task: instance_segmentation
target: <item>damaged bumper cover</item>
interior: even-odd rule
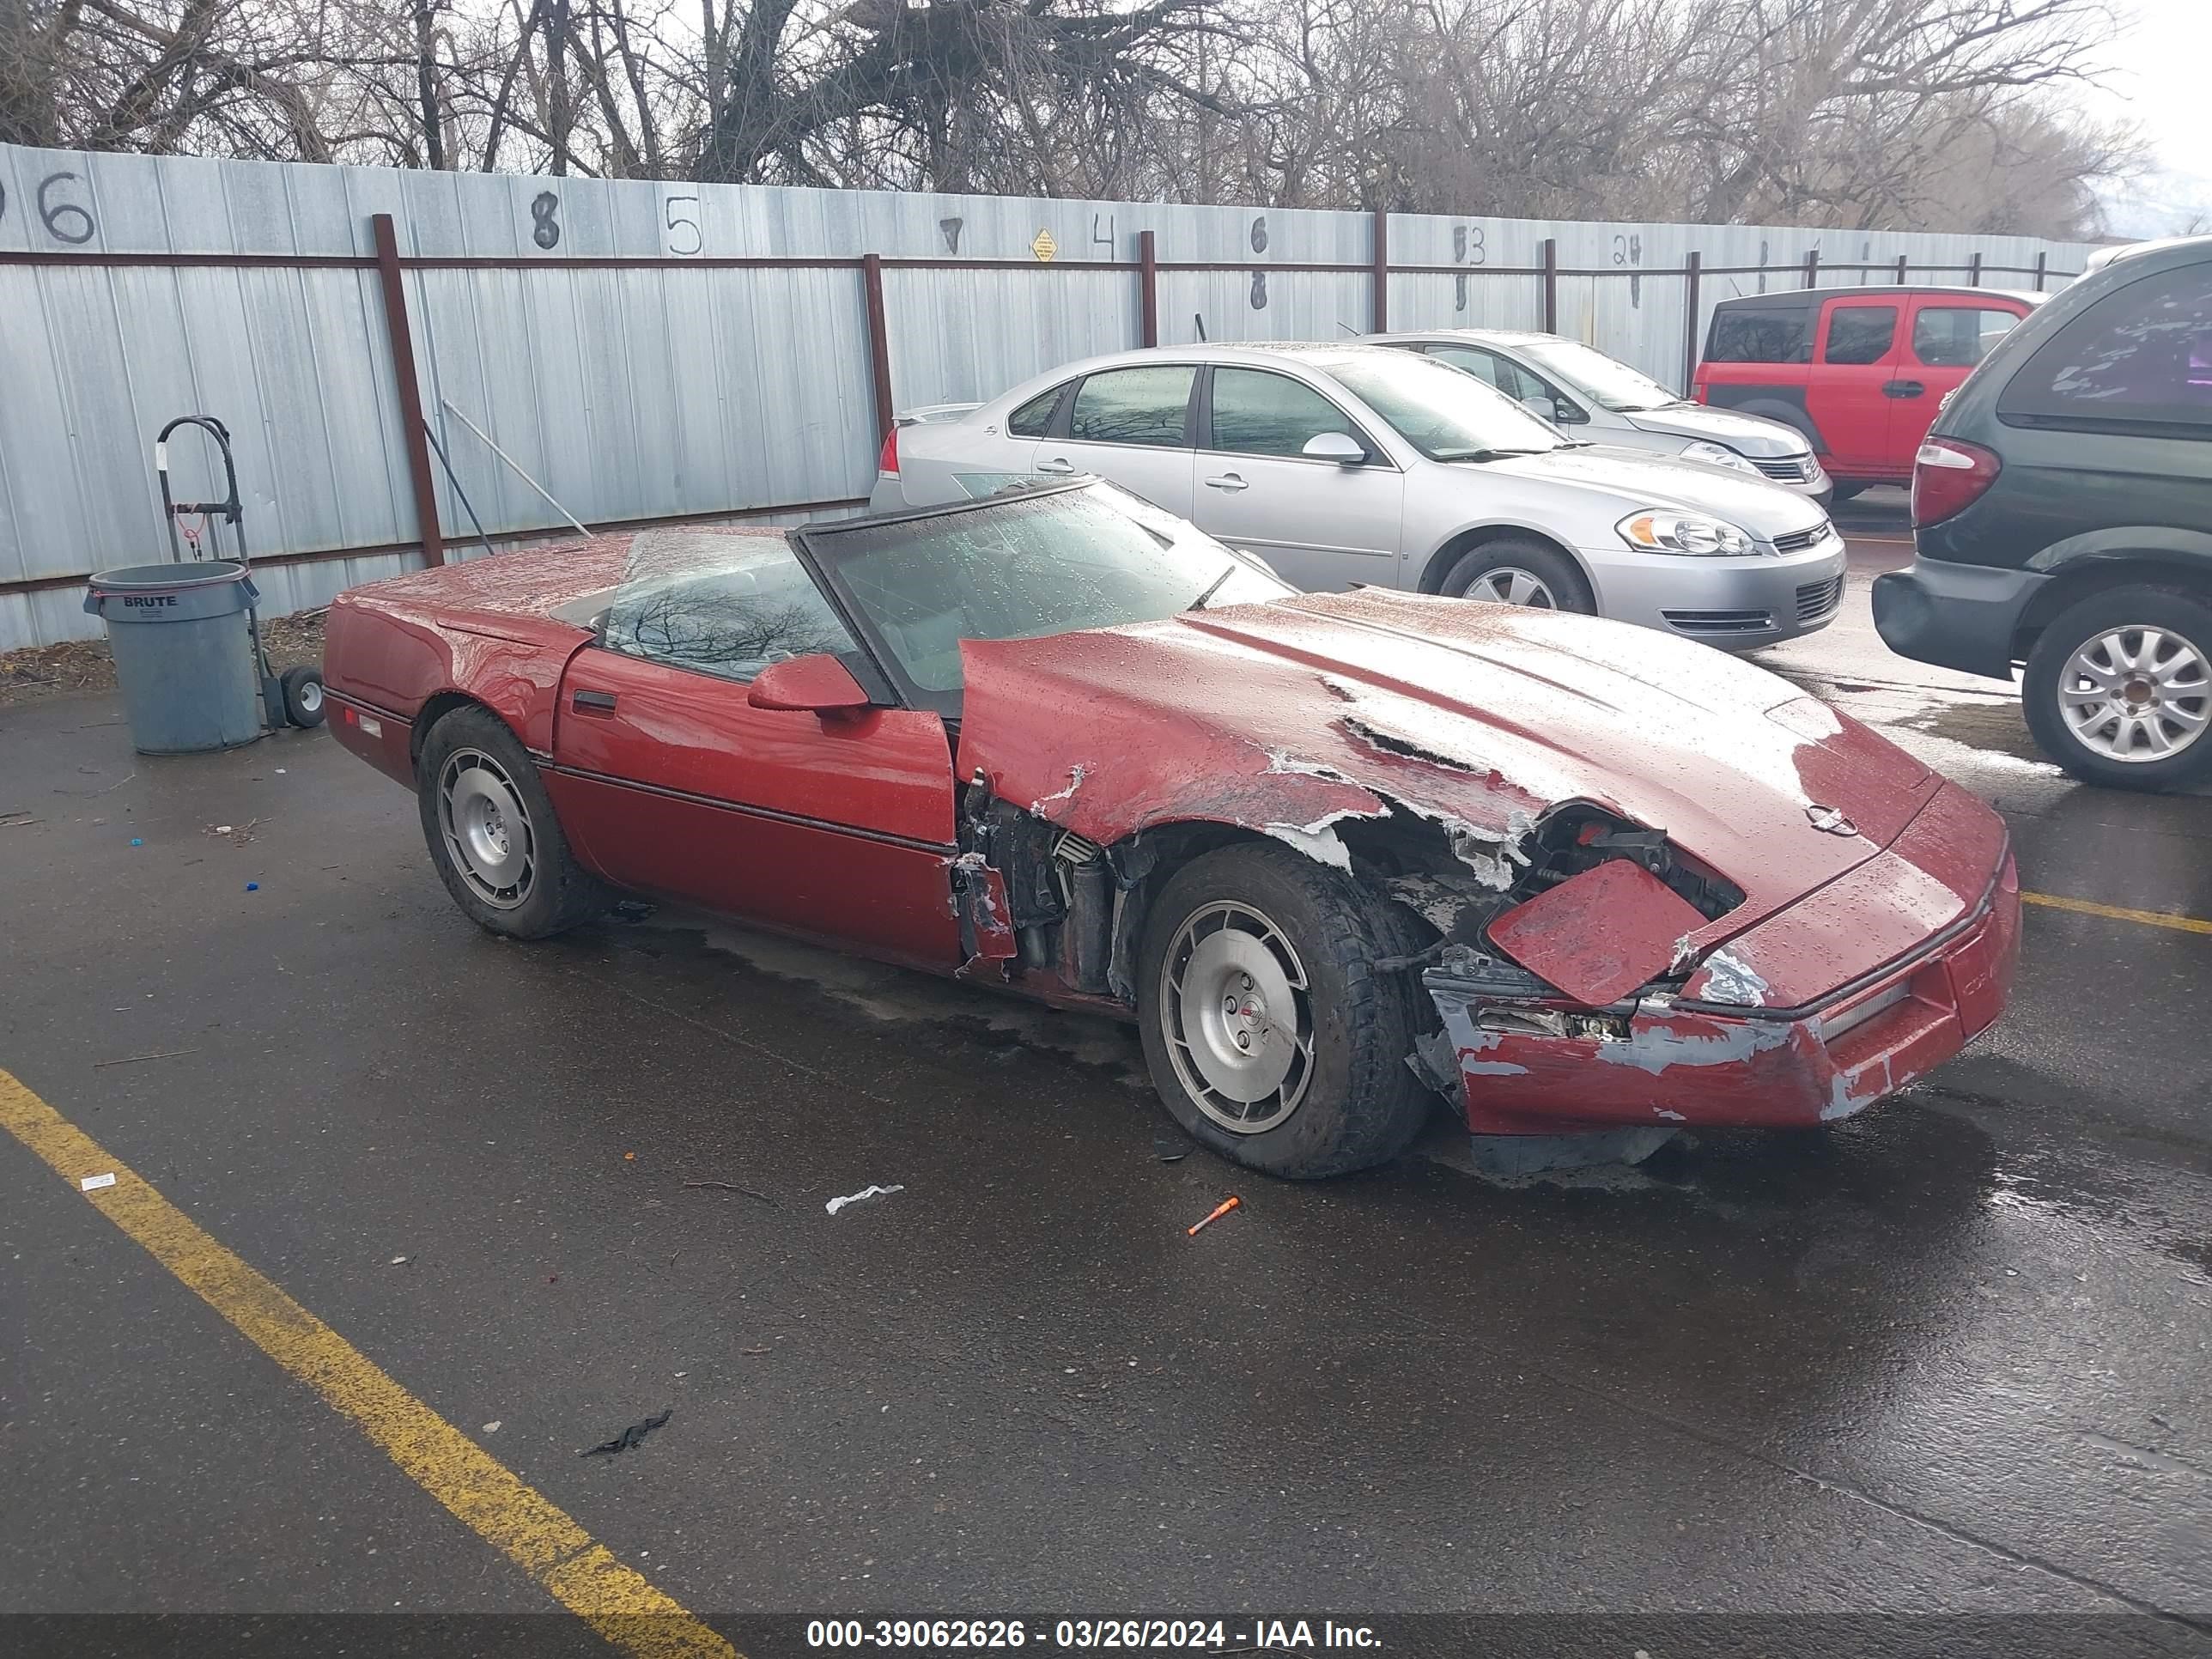
[[[1964,814],[1939,810],[1852,875],[1749,930],[1674,995],[1647,994],[1603,1007],[1502,994],[1481,976],[1432,967],[1422,977],[1445,1027],[1416,1067],[1462,1098],[1469,1129],[1477,1134],[1538,1134],[1621,1127],[1808,1127],[1850,1116],[1922,1077],[1992,1024],[2008,999],[2019,949],[2020,900],[2014,859],[1993,813],[1984,833],[1958,840]],[[1811,960],[1822,963],[1824,991],[1796,1006],[1778,1006],[1763,990],[1796,978],[1784,969]],[[1883,927],[1863,925],[1869,914],[1896,916],[1901,908],[1918,910],[1923,925],[1905,950]],[[1856,961],[1844,948],[1845,918],[1858,921]],[[1949,898],[1948,916],[1932,915],[1937,892]]]

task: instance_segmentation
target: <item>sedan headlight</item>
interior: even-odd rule
[[[1757,468],[1747,458],[1721,444],[1707,441],[1699,441],[1688,445],[1680,453],[1682,459],[1723,466],[1759,476]]]
[[[1746,532],[1733,524],[1711,518],[1655,508],[1633,514],[1616,526],[1617,532],[1629,547],[1642,551],[1688,555],[1745,555],[1756,551],[1754,541]]]

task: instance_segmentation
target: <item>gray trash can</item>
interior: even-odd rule
[[[216,750],[251,743],[263,733],[262,696],[252,646],[251,610],[259,597],[245,566],[227,560],[131,567],[93,574],[84,609],[105,619],[134,747],[140,754],[161,755]]]

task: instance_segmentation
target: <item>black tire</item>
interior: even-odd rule
[[[458,908],[488,932],[504,937],[531,939],[552,936],[605,911],[611,901],[607,890],[574,860],[534,763],[503,721],[482,707],[456,708],[438,720],[425,738],[416,765],[419,814],[433,862]],[[522,850],[513,884],[501,886],[485,872],[497,866],[476,865],[455,844],[470,840],[469,821],[478,802],[491,807],[497,822],[483,823],[489,844],[504,853]],[[447,817],[455,817],[454,840],[448,842]],[[455,799],[441,810],[441,802],[450,788]],[[521,823],[514,823],[515,806],[520,808]]]
[[[1542,580],[1552,599],[1551,608],[1586,615],[1595,614],[1595,602],[1589,583],[1573,560],[1556,549],[1534,540],[1518,538],[1501,538],[1478,545],[1462,556],[1445,575],[1439,592],[1446,597],[1464,598],[1478,582],[1497,572],[1523,570]]]
[[[1856,498],[1870,486],[1863,483],[1849,483],[1838,481],[1833,483],[1832,500],[1834,505],[1842,505]]]
[[[1195,1140],[1228,1158],[1274,1176],[1304,1180],[1334,1176],[1384,1162],[1403,1152],[1437,1101],[1406,1064],[1420,1024],[1418,981],[1409,972],[1377,973],[1376,958],[1405,952],[1413,929],[1389,902],[1364,892],[1346,874],[1279,844],[1242,843],[1204,854],[1173,874],[1151,906],[1140,951],[1138,1002],[1141,1035],[1155,1086],[1173,1116]],[[1186,1078],[1200,1076],[1185,1018],[1186,998],[1167,979],[1171,951],[1186,976],[1199,959],[1182,946],[1187,927],[1224,902],[1255,912],[1289,942],[1307,989],[1292,1016],[1310,1037],[1310,1057],[1295,1091],[1285,1083],[1275,1104],[1290,1106],[1279,1121],[1254,1132],[1231,1129],[1208,1111]],[[1262,1028],[1261,1042],[1282,1041],[1281,1028]]]
[[[323,678],[319,668],[301,665],[284,671],[279,681],[286,718],[291,725],[306,730],[324,725],[326,716]]]
[[[2149,791],[2181,789],[2212,776],[2212,730],[2200,726],[2177,751],[2159,759],[2130,761],[2086,744],[2062,713],[2062,678],[2074,653],[2105,635],[2117,634],[2126,650],[2140,650],[2142,642],[2135,630],[2148,629],[2184,641],[2201,665],[2212,661],[2212,605],[2181,590],[2132,583],[2092,594],[2075,603],[2043,629],[2028,656],[2022,687],[2023,708],[2030,728],[2041,749],[2073,776],[2104,787]],[[2212,715],[2212,688],[2201,669],[2195,678],[2165,690],[2168,707],[2201,719]]]

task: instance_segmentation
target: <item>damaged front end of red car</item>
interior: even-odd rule
[[[1521,1148],[1548,1164],[1580,1160],[1533,1143],[1577,1136],[1593,1158],[1634,1159],[1683,1127],[1811,1126],[1847,1116],[1923,1074],[1990,1024],[2006,1000],[2018,945],[2018,894],[2002,819],[1873,732],[1758,669],[1614,624],[1366,592],[1318,597],[1134,628],[968,647],[961,854],[951,864],[970,974],[1004,977],[1054,1001],[1126,1010],[1138,1000],[1129,964],[1156,876],[1230,837],[1265,836],[1389,899],[1408,941],[1375,957],[1374,971],[1410,975],[1435,1013],[1406,1062],[1462,1112],[1479,1144]],[[1051,710],[1083,708],[1079,748]]]

